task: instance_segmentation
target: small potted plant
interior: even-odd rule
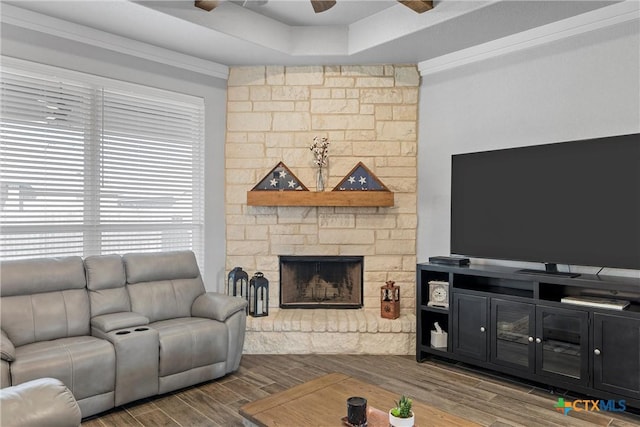
[[[394,427],[413,427],[415,419],[413,411],[411,410],[412,406],[412,400],[404,395],[403,394],[399,401],[396,402],[396,406],[389,411],[389,423]]]

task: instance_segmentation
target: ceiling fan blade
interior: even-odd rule
[[[317,13],[324,12],[332,7],[336,4],[336,0],[311,0],[311,3],[316,14]]]
[[[195,6],[202,9],[206,11],[210,11],[214,9],[214,8],[218,6],[218,1],[216,0],[195,0]]]
[[[433,0],[396,0],[400,3],[408,7],[418,13],[422,13],[432,9],[433,7]]]

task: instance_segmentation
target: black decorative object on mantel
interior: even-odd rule
[[[242,297],[249,301],[249,281],[248,274],[239,267],[235,267],[229,272],[226,292],[228,295]],[[248,313],[248,307],[247,310]]]
[[[268,316],[269,283],[262,272],[256,272],[249,282],[249,314],[253,317],[259,317]]]

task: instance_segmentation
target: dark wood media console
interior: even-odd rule
[[[608,276],[584,275],[574,278],[519,273],[517,269],[492,266],[451,266],[424,263],[417,265],[417,324],[416,359],[420,362],[434,355],[552,386],[570,390],[599,399],[626,400],[626,405],[640,408],[640,279]],[[630,303],[624,310],[571,304],[560,300],[566,297],[584,297],[625,300]],[[429,306],[429,281],[449,282],[449,308],[442,308]],[[431,331],[436,321],[448,333],[447,347],[431,347]]]

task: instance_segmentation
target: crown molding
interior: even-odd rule
[[[37,75],[44,75],[56,79],[63,79],[93,86],[107,87],[111,90],[116,90],[170,100],[173,102],[181,102],[191,105],[204,102],[202,97],[187,94],[136,83],[132,83],[108,77],[101,76],[89,73],[60,67],[9,56],[0,55],[0,67],[7,69],[17,69],[23,74],[33,73]]]
[[[640,20],[640,3],[636,0],[628,0],[619,3],[529,30],[509,36],[418,63],[418,70],[422,77],[453,69],[487,59],[497,57],[562,40],[582,34],[636,20]]]
[[[81,25],[20,8],[9,4],[3,4],[0,22],[58,37],[121,53],[205,75],[228,80],[229,68],[225,65],[184,54],[149,44],[133,40]]]

